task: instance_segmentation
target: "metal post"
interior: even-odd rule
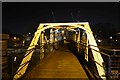
[[[82,54],[85,59],[86,52],[86,48],[85,44],[86,46],[85,42],[86,44],[86,39],[85,32],[83,32],[82,35],[82,42],[81,40],[82,46],[82,52],[83,50]]]
[[[54,39],[53,41],[54,38],[53,33],[53,29],[50,29],[50,51],[53,51],[53,45]]]
[[[58,47],[57,41],[58,43],[57,37],[57,35],[58,37],[57,32],[55,32],[54,37],[54,48],[57,49],[58,48],[57,45]]]
[[[74,41],[77,42],[77,34],[79,33],[75,32]]]
[[[55,32],[53,32],[53,49],[55,49],[55,43],[56,45],[55,40]]]

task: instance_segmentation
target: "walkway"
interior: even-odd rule
[[[44,59],[42,63],[39,64],[35,67],[28,73],[23,77],[25,78],[82,78],[86,79],[88,78],[86,73],[85,72],[83,68],[77,59],[76,56],[75,56],[68,50],[64,47],[62,48],[61,48],[58,50],[56,50],[48,56],[48,57]]]

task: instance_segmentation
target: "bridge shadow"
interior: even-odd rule
[[[84,55],[80,54],[83,53],[84,53],[84,51],[80,51],[80,53],[77,52],[77,48],[75,42],[74,42],[70,41],[72,42],[66,44],[67,49],[69,49],[73,54],[74,55],[76,56],[79,62],[82,66],[86,73],[86,74],[90,80],[103,80],[100,78],[98,78],[93,74],[92,73],[90,70],[90,63],[89,63],[85,60]]]

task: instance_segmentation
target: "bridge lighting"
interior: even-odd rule
[[[78,34],[78,32],[75,33]]]
[[[62,34],[64,34],[64,30],[62,30]]]
[[[57,30],[59,29],[55,30],[56,32],[60,32]]]

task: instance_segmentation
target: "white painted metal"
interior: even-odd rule
[[[67,28],[69,29],[80,28],[86,31],[87,37],[90,45],[98,46],[97,45],[97,44],[94,38],[93,34],[91,30],[88,22],[80,22],[76,23],[41,23],[38,28],[34,35],[34,36],[28,49],[29,50],[36,47],[34,46],[37,45],[38,40],[40,36],[41,32],[49,28],[54,28],[59,29],[63,26],[68,26]],[[100,67],[104,65],[102,63],[104,62],[102,57],[100,53],[93,50],[92,49],[93,58],[94,56],[94,61],[98,62],[96,64],[95,62],[97,69],[97,70],[99,74],[100,77],[103,78],[102,76],[105,75],[104,67]],[[17,71],[19,71],[14,77],[14,79],[18,79],[19,78],[25,73],[29,63],[28,63],[24,66],[25,67],[21,69],[22,66],[19,67]],[[23,60],[22,60],[21,64],[23,64],[31,59],[32,53],[33,55],[34,49],[28,56],[27,54],[30,52],[28,50],[25,55],[27,55]],[[91,46],[89,47],[99,51],[99,49],[100,48]],[[52,41],[53,39],[52,40],[50,37],[51,41],[49,42],[54,42]],[[100,64],[97,64],[98,63]]]

